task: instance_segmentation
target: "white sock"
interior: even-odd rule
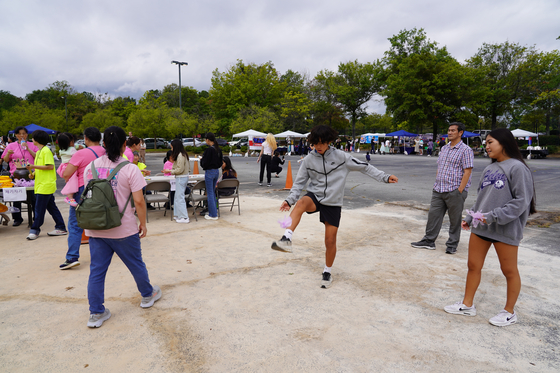
[[[285,237],[291,240],[292,239],[293,231],[289,229],[286,229],[285,233],[284,234]]]
[[[331,273],[331,268],[333,267],[327,267],[325,264],[324,271],[324,272]]]

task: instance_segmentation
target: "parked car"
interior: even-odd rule
[[[220,138],[216,138],[216,141],[220,147],[227,146],[228,146],[228,144],[227,140]]]
[[[227,143],[231,146],[236,146],[234,147],[240,148],[239,143],[243,142],[244,143],[248,143],[248,138],[237,138]]]
[[[203,145],[204,143],[196,138],[183,138],[183,146],[192,146],[199,147]]]
[[[165,140],[158,138],[155,144],[156,146],[155,148],[154,145],[154,138],[145,138],[144,140],[147,149],[156,149],[154,148],[160,149],[164,149],[168,148],[168,144],[165,141]]]
[[[248,138],[244,138],[242,139],[237,143],[236,147],[239,149],[244,146],[249,146],[249,142]]]
[[[473,133],[479,134],[483,140],[485,140],[487,135],[492,131],[490,130],[474,130]]]

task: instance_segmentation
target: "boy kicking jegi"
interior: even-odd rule
[[[285,232],[281,239],[272,243],[272,249],[280,251],[291,252],[292,240],[292,234],[298,225],[304,212],[311,214],[319,211],[320,221],[325,225],[326,265],[322,275],[321,288],[328,288],[333,280],[331,270],[336,254],[336,240],[340,219],[346,179],[350,171],[359,171],[380,182],[391,183],[398,183],[398,178],[379,170],[368,163],[357,160],[349,154],[328,145],[337,138],[337,132],[327,126],[321,125],[314,127],[309,136],[310,143],[314,145],[314,149],[303,161],[287,199],[281,204],[280,211],[288,211],[295,204],[294,208],[290,214],[293,223]],[[306,195],[299,199],[302,190],[308,182]]]

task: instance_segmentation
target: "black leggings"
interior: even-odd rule
[[[264,171],[266,165],[267,175],[267,181],[269,185],[271,182],[271,157],[272,156],[263,154],[261,157],[260,173],[259,182],[262,183],[263,181]]]

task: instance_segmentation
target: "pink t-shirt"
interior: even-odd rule
[[[128,159],[128,161],[132,163],[134,160],[134,158],[133,151],[128,147],[127,146],[124,152],[124,156]]]
[[[171,170],[173,167],[173,162],[169,161],[167,161],[166,163],[165,161],[164,168],[162,169],[167,170]],[[170,173],[164,173],[165,176],[169,176],[172,174]]]
[[[84,176],[83,178],[85,168],[94,160],[97,158],[93,151],[97,154],[98,157],[105,155],[105,149],[100,146],[93,146],[88,148],[77,151],[72,157],[69,162],[71,164],[77,167],[78,187],[84,186]]]
[[[132,163],[125,166],[119,171],[111,182],[120,211],[123,209],[131,193],[141,191],[147,184],[138,167]],[[135,209],[131,206],[133,198],[132,196],[121,220],[121,226],[106,230],[85,230],[87,236],[92,237],[107,238],[116,239],[128,237],[139,232],[137,220],[134,213]],[[118,164],[126,160],[122,156],[115,162],[110,161],[107,156],[103,156],[93,162],[100,178],[107,178],[109,175]],[[84,183],[88,182],[92,179],[91,164],[86,167],[84,174]]]
[[[13,173],[16,169],[16,165],[15,165],[14,161],[19,160],[25,159],[28,164],[34,164],[34,157],[17,142],[15,142],[7,145],[3,153],[2,153],[1,157],[4,158],[7,153],[11,148],[15,152],[10,155],[9,160],[10,173],[13,175]],[[32,142],[28,141],[26,143],[29,149],[37,153],[38,149]]]

